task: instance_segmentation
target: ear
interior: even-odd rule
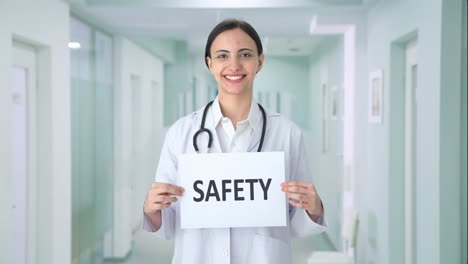
[[[258,58],[258,64],[256,73],[260,72],[263,66],[264,58],[264,54],[262,53]]]
[[[212,59],[211,58],[207,56],[205,59],[207,64],[210,71],[211,73],[212,67]]]

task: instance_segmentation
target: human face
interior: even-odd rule
[[[233,29],[222,32],[218,35],[213,42],[210,50],[211,56],[206,58],[209,67],[218,84],[218,93],[221,95],[251,95],[254,79],[257,73],[261,70],[264,58],[263,54],[259,56],[255,42],[250,36],[240,29]]]

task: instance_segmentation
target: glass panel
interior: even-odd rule
[[[71,49],[71,85],[72,165],[72,260],[81,263],[88,263],[102,243],[105,233],[112,229],[112,190],[113,138],[112,133],[113,129],[112,60],[112,38],[102,33],[96,31],[86,24],[74,18],[71,18],[70,27],[71,41],[80,43],[81,49]]]
[[[71,49],[71,101],[72,129],[71,133],[72,139],[72,259],[79,259],[80,254],[93,240],[91,237],[94,232],[94,224],[91,222],[93,218],[92,215],[94,211],[89,207],[93,207],[93,200],[94,186],[88,183],[94,178],[94,151],[89,147],[94,144],[94,137],[92,136],[94,128],[94,119],[92,114],[94,111],[94,96],[91,96],[92,86],[90,81],[91,41],[91,29],[86,25],[75,19],[71,19],[70,27],[71,41],[80,43],[81,49]]]
[[[95,240],[102,241],[106,232],[110,232],[112,227],[113,205],[113,113],[113,41],[111,37],[96,30],[95,35],[95,74],[96,78],[95,85],[95,150],[96,155],[95,180],[95,190],[96,188],[95,199],[96,233]]]

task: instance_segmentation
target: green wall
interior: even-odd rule
[[[358,262],[375,263],[397,263],[391,260],[395,255],[401,241],[394,239],[393,232],[402,232],[402,228],[392,224],[402,219],[392,211],[396,203],[401,203],[402,189],[391,191],[393,162],[390,155],[392,147],[392,133],[395,128],[391,127],[389,121],[403,104],[392,102],[391,91],[398,88],[401,81],[389,78],[394,70],[391,44],[413,33],[417,33],[418,43],[418,88],[416,92],[417,108],[416,162],[415,213],[416,263],[459,263],[461,253],[460,242],[460,197],[458,168],[460,160],[459,151],[459,121],[460,114],[458,104],[454,104],[461,94],[457,90],[460,80],[458,65],[460,65],[460,38],[454,35],[461,33],[460,16],[455,11],[461,9],[461,2],[436,0],[432,1],[413,0],[415,1],[380,2],[368,12],[367,23],[367,54],[368,72],[381,68],[384,73],[383,124],[371,124],[357,129],[367,129],[367,157],[357,157],[357,159],[367,158],[367,173],[357,177],[367,177],[360,182],[366,182],[368,192],[356,195],[368,201],[364,213],[368,218],[368,224],[359,226],[367,236],[366,243],[358,245]],[[368,115],[364,112],[357,115]]]
[[[462,1],[442,1],[441,39],[443,39],[441,45],[440,96],[440,175],[439,183],[440,195],[440,246],[440,263],[461,263],[461,250],[467,250],[461,248],[461,214],[460,210],[461,206],[461,191],[459,187],[461,182],[460,162],[467,162],[460,159],[461,137],[460,121],[461,113],[461,107],[459,103],[453,103],[459,101],[461,93],[461,73],[460,68],[462,64],[462,14],[461,10],[462,6]]]
[[[133,36],[128,38],[139,46],[148,51],[159,58],[167,63],[177,63],[177,54],[176,46],[178,41],[171,39],[155,38],[141,37]]]
[[[310,126],[308,101],[309,95],[308,71],[309,67],[308,57],[287,57],[269,56],[266,53],[264,64],[262,69],[255,79],[254,88],[254,95],[259,91],[273,91],[283,93],[288,93],[293,97],[292,112],[292,117],[293,121],[303,128],[307,128]],[[269,109],[272,111],[276,111],[276,109]]]
[[[462,39],[462,50],[461,85],[460,103],[461,107],[461,113],[460,117],[461,129],[460,137],[461,145],[460,149],[461,181],[460,188],[461,186],[461,219],[462,229],[461,236],[462,242],[461,246],[462,252],[462,263],[468,263],[467,250],[468,247],[467,242],[468,233],[467,232],[467,210],[468,212],[467,203],[468,198],[467,193],[468,184],[467,181],[467,140],[467,99],[467,55],[467,9],[468,11],[467,1],[463,1],[463,6],[462,10],[463,14]]]

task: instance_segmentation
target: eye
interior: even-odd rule
[[[252,57],[252,54],[251,54],[247,52],[243,52],[245,53],[241,53],[240,56],[242,58],[247,58]]]
[[[227,54],[219,54],[219,56],[218,54],[216,58],[219,59],[226,59],[228,57]]]

